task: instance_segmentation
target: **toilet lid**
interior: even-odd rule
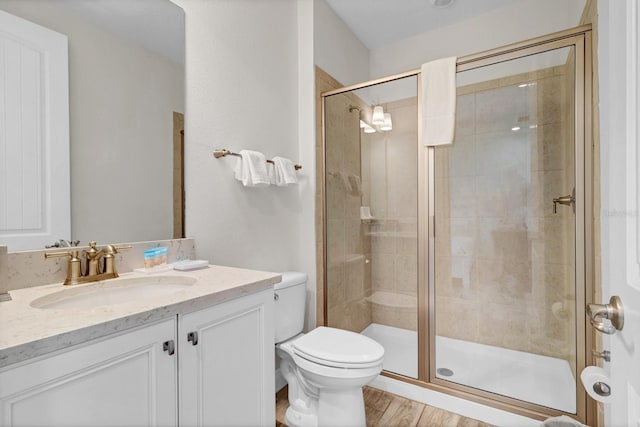
[[[326,366],[347,367],[351,366],[355,368],[368,366],[380,362],[384,355],[384,348],[377,342],[363,335],[344,330],[326,327],[319,327],[295,340],[292,345],[294,353],[309,360]]]

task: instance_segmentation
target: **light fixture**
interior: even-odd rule
[[[372,124],[375,125],[382,125],[384,122],[384,112],[382,106],[378,106],[380,105],[374,107],[372,117]]]
[[[387,112],[388,113],[384,113],[384,117],[383,124],[380,125],[380,130],[383,131],[388,131],[392,130],[392,123],[391,114]]]
[[[375,133],[376,131],[373,127],[365,123],[365,125],[363,129],[364,133]]]
[[[519,126],[515,126],[510,129],[513,131],[519,131],[521,128]]]

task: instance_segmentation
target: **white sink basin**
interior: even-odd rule
[[[195,278],[184,276],[151,276],[143,277],[116,279],[88,284],[77,285],[33,300],[30,305],[35,308],[46,309],[61,309],[65,308],[80,309],[89,309],[102,306],[118,304],[149,298],[153,298],[172,294],[184,290],[196,282]]]

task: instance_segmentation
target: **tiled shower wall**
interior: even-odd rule
[[[417,179],[418,173],[416,149],[417,139],[417,97],[383,104],[384,110],[392,115],[393,127],[392,131],[363,134],[362,145],[363,205],[371,208],[372,216],[377,218],[366,224],[366,233],[371,238],[370,252],[367,256],[371,263],[372,309],[372,322],[379,324],[417,331]]]
[[[570,194],[573,187],[573,143],[573,108],[572,65],[568,64],[531,73],[459,88],[456,138],[453,146],[436,148],[436,330],[438,335],[566,359],[572,363],[575,359],[574,215],[570,207],[559,206],[557,214],[553,213],[553,198]],[[512,123],[508,124],[495,118],[505,111],[513,113]],[[517,124],[522,128],[517,131],[510,129]]]

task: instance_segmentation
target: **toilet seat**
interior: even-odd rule
[[[291,345],[294,354],[313,363],[328,367],[337,368],[362,369],[379,366],[384,356],[384,348],[377,342],[367,337],[357,333],[328,327],[319,327],[294,340]]]

